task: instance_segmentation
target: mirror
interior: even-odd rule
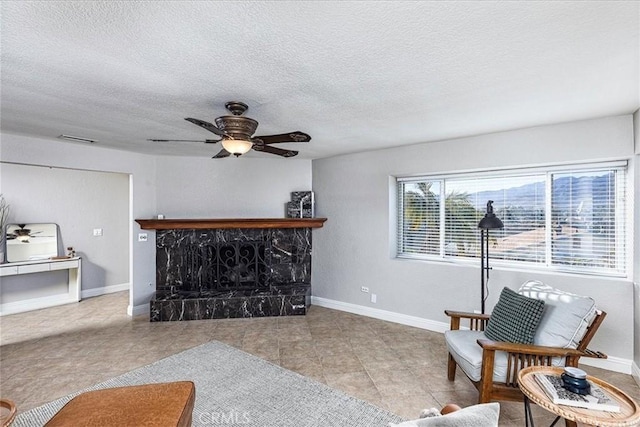
[[[52,257],[58,256],[58,232],[57,225],[53,223],[43,223],[37,224],[8,224],[6,228],[6,256],[7,262],[13,262],[48,259]]]

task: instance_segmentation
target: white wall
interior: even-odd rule
[[[66,253],[65,248],[71,245],[82,258],[82,290],[96,293],[107,287],[129,288],[129,176],[125,174],[2,163],[0,167],[0,190],[11,207],[10,223],[56,223],[59,228],[59,255]],[[13,281],[21,284],[25,281],[23,277],[16,276],[3,278],[2,301],[6,303],[9,282]],[[94,228],[102,228],[103,236],[94,237],[92,232]],[[15,286],[18,291],[23,286]]]
[[[127,238],[130,254],[129,265],[131,289],[129,312],[136,306],[144,308],[154,291],[155,275],[155,248],[152,242],[137,242],[138,225],[130,219],[135,218],[149,218],[156,212],[155,189],[155,157],[102,148],[98,145],[88,145],[64,142],[54,139],[43,139],[4,133],[0,135],[0,161],[4,162],[89,170],[130,174],[130,195],[129,232]]]
[[[389,249],[394,243],[390,237],[390,176],[483,169],[587,160],[633,158],[632,115],[533,128],[440,142],[341,156],[313,161],[313,189],[316,195],[318,216],[329,218],[323,228],[314,231],[314,244],[312,290],[315,300],[335,301],[440,322],[449,322],[442,311],[449,309],[472,311],[479,308],[480,301],[479,266],[393,259]],[[501,269],[494,264],[490,285],[491,292],[487,304],[490,311],[504,285],[516,289],[526,280],[535,278],[567,291],[591,295],[608,315],[593,343],[594,348],[606,349],[610,356],[623,359],[629,369],[633,358],[633,287],[631,281]],[[364,285],[377,295],[377,304],[369,303],[369,296],[359,290]]]
[[[285,203],[290,200],[290,192],[295,191],[311,191],[311,160],[278,158],[274,156],[266,158],[251,158],[247,157],[218,159],[187,157],[157,157],[158,174],[157,179],[157,213],[164,214],[166,218],[283,218],[285,211]]]

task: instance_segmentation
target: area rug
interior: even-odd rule
[[[196,399],[193,414],[193,426],[237,425],[266,427],[271,426],[295,426],[386,427],[388,423],[403,421],[400,417],[366,402],[350,396],[316,381],[280,367],[250,354],[216,341],[207,343],[166,358],[98,384],[83,391],[122,386],[185,380],[194,381],[196,388]],[[81,392],[77,392],[18,415],[11,427],[28,427],[43,426],[66,402]]]

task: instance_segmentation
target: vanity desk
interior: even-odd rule
[[[6,315],[49,307],[80,301],[81,291],[81,257],[74,257],[72,258],[50,259],[26,261],[12,262],[4,264],[0,264],[0,277],[21,275],[62,270],[68,270],[68,285],[66,294],[57,295],[49,297],[28,299],[21,301],[0,304],[0,315]]]

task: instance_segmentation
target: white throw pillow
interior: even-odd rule
[[[390,426],[403,427],[497,427],[499,419],[500,405],[496,402],[480,404],[467,407],[440,417],[423,418],[404,422],[399,424],[390,424]]]
[[[545,346],[568,348],[576,348],[585,334],[587,329],[597,314],[595,301],[591,297],[582,296],[558,290],[539,281],[528,281],[523,284],[517,293],[532,298],[544,300],[545,304],[542,318],[534,336],[534,344]]]

